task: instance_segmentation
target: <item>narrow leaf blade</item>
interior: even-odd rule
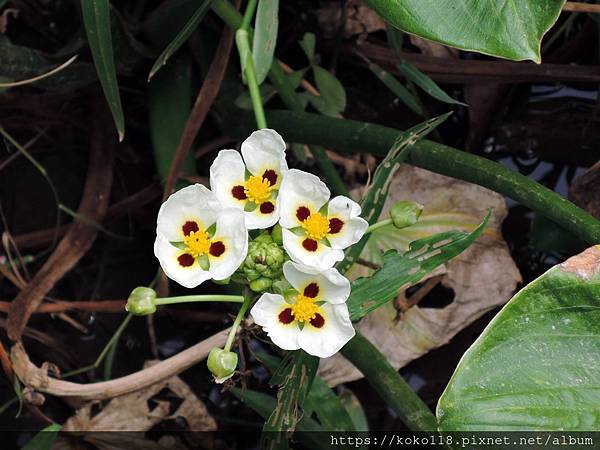
[[[123,140],[125,132],[125,122],[122,108],[117,79],[113,52],[110,19],[110,8],[108,0],[81,0],[81,7],[86,34],[98,76],[104,92],[105,97],[109,105],[118,133],[119,141]]]
[[[252,51],[254,62],[257,81],[259,85],[265,80],[272,64],[276,45],[278,29],[278,18],[279,0],[259,0],[256,15]]]
[[[413,65],[405,61],[401,61],[398,65],[399,70],[406,76],[406,78],[413,82],[431,96],[436,99],[445,103],[466,106],[468,105],[452,98],[433,81],[430,77],[423,73]]]
[[[205,16],[213,0],[204,0],[192,16],[172,41],[168,45],[159,56],[155,62],[148,76],[148,81],[150,81],[155,74],[164,66],[172,55],[185,43],[201,22]]]

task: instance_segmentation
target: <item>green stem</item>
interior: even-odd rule
[[[506,168],[496,162],[424,139],[414,144],[407,157],[406,162],[431,171],[484,186],[511,198],[553,221],[591,245],[600,243],[600,221],[564,198],[547,188],[519,173]],[[267,116],[270,124],[289,140],[308,144],[317,143],[349,152],[367,152],[384,156],[398,136],[398,130],[380,125],[350,120],[345,120],[301,112],[277,111],[267,111]],[[249,114],[243,111],[236,113],[229,111],[226,133],[233,137],[245,137],[251,128]]]
[[[249,47],[248,33],[245,29],[241,29],[236,32],[236,42],[240,56],[246,58],[244,71],[245,73],[254,113],[258,129],[262,129],[267,127],[259,86],[258,85],[252,53]]]
[[[369,226],[365,232],[365,234],[367,234],[372,232],[382,227],[390,224],[393,223],[392,219],[384,219],[374,224]]]
[[[244,317],[246,312],[249,307],[252,300],[252,295],[247,287],[244,292],[243,303],[238,313],[229,333],[227,340],[224,347],[224,351],[230,351],[238,329],[241,322]]]
[[[434,431],[438,428],[436,418],[426,405],[410,387],[397,371],[389,364],[385,357],[373,344],[357,331],[356,335],[344,347],[341,352],[354,366],[362,372],[367,380],[388,406],[394,410],[405,424],[413,431]]]
[[[154,301],[156,305],[167,305],[184,303],[199,302],[227,302],[244,303],[244,297],[237,295],[188,295],[190,296],[166,297],[162,298],[158,298]]]
[[[251,21],[254,16],[255,11],[257,6],[258,0],[249,0],[247,4],[245,12],[243,17],[241,26],[239,28],[243,30],[249,30]]]
[[[297,112],[303,112],[304,109],[297,94],[276,59],[272,65],[269,72],[269,78],[277,90],[280,97],[287,108]],[[327,156],[324,148],[318,145],[314,145],[309,148],[320,168],[335,193],[341,195],[349,196],[349,192],[336,168]],[[228,0],[214,0],[212,7],[214,12],[232,29],[237,30],[243,26],[243,21],[241,16]],[[252,29],[248,28],[248,36],[252,37]]]

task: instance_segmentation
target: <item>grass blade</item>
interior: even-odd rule
[[[84,25],[88,41],[98,76],[100,80],[106,99],[108,103],[118,132],[119,141],[123,140],[125,132],[125,124],[116,74],[112,43],[110,19],[110,6],[108,0],[81,0],[81,7]]]
[[[256,14],[255,27],[252,50],[254,60],[257,83],[260,85],[266,78],[272,64],[277,39],[278,27],[278,14],[279,0],[259,0]]]
[[[397,66],[407,79],[413,82],[431,96],[436,99],[445,103],[466,106],[468,105],[452,98],[444,91],[428,76],[423,73],[413,65],[406,61],[402,61]]]
[[[193,15],[184,26],[177,35],[167,46],[157,59],[154,64],[148,76],[148,81],[150,81],[155,74],[166,64],[169,59],[188,39],[198,26],[205,16],[213,0],[204,0]]]

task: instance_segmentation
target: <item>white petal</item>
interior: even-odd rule
[[[286,172],[288,168],[285,156],[286,145],[281,136],[275,131],[271,129],[263,129],[254,132],[241,144],[241,152],[249,172],[257,176],[262,176],[266,170],[273,170],[278,174],[278,179],[275,186],[280,184],[282,175]]]
[[[344,249],[357,242],[361,239],[368,227],[368,222],[364,219],[360,217],[361,211],[361,207],[350,198],[343,196],[337,196],[329,202],[328,209],[328,218],[337,218],[343,221],[344,223],[340,231],[334,234],[328,234],[327,238],[331,244],[332,248]]]
[[[221,150],[213,162],[210,168],[210,181],[211,189],[224,207],[234,207],[243,209],[246,201],[236,199],[232,194],[232,189],[236,186],[243,186],[245,182],[245,166],[240,153],[234,150]]]
[[[319,288],[318,294],[316,298],[317,301],[326,301],[333,304],[344,303],[348,298],[351,292],[351,288],[349,280],[342,276],[337,269],[333,268],[322,271],[291,261],[287,261],[282,268],[286,279],[298,292],[303,293],[305,287],[312,283],[316,283]]]
[[[210,267],[209,271],[215,280],[222,280],[227,278],[233,274],[240,266],[246,257],[248,249],[248,233],[245,224],[244,213],[238,209],[232,208],[228,208],[221,211],[217,217],[215,234],[211,240],[214,242],[218,241],[222,241],[225,247],[224,253],[217,257],[209,254]]]
[[[334,305],[326,303],[321,306],[321,311],[325,320],[324,325],[320,328],[313,327],[308,321],[304,326],[298,337],[298,342],[301,348],[310,354],[322,358],[330,357],[336,353],[355,335],[355,331],[350,320],[348,310],[346,304],[340,304]]]
[[[285,175],[279,193],[280,215],[280,225],[285,228],[292,228],[300,226],[301,222],[296,215],[298,208],[303,206],[309,208],[311,213],[318,212],[321,207],[326,203],[330,196],[330,192],[326,185],[315,175],[296,169],[290,169]]]
[[[250,313],[256,324],[260,325],[276,345],[285,350],[296,350],[300,348],[298,344],[298,337],[300,330],[296,321],[284,325],[279,319],[279,314],[285,309],[290,307],[281,295],[268,293],[264,293],[252,308]]]
[[[283,228],[283,244],[284,248],[290,257],[294,261],[319,270],[323,270],[331,268],[337,262],[343,260],[344,254],[342,250],[330,248],[319,242],[316,251],[309,251],[304,248],[302,242],[307,238],[304,236],[298,236],[289,230]]]
[[[196,222],[201,229],[205,229],[211,226],[215,222],[217,213],[221,208],[219,202],[210,190],[204,186],[199,184],[196,184],[186,187],[172,194],[161,206],[158,214],[157,223],[157,232],[165,236],[169,242],[182,242],[184,237],[182,226],[189,221]]]
[[[270,213],[265,213],[261,212],[261,207],[259,204],[254,211],[245,212],[246,222],[246,227],[251,230],[252,229],[261,229],[268,228],[276,224],[279,219],[279,202],[275,197],[269,200],[276,208]]]
[[[154,246],[154,252],[160,263],[162,269],[168,277],[187,288],[193,288],[205,281],[211,278],[211,274],[201,268],[196,260],[193,265],[186,267],[182,267],[176,259],[185,252],[172,245],[166,237],[159,233],[156,238]]]

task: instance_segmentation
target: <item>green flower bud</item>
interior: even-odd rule
[[[232,377],[233,374],[237,366],[238,361],[238,357],[236,353],[215,347],[210,351],[207,362],[208,369],[210,370],[214,377],[215,382],[220,384]]]
[[[250,282],[249,285],[250,289],[255,292],[264,292],[271,288],[273,281],[272,279],[262,277]]]
[[[282,231],[282,227],[281,227],[278,222],[272,229],[271,234],[273,241],[279,245],[283,245]]]
[[[152,314],[156,312],[156,306],[155,302],[157,295],[153,289],[146,287],[136,287],[131,293],[127,301],[126,308],[127,311],[135,315],[143,316]]]
[[[263,292],[271,287],[273,281],[282,277],[282,268],[286,258],[283,248],[274,242],[269,234],[262,234],[249,243],[247,257],[238,272],[241,275],[248,281],[252,290],[256,292]]]
[[[394,226],[400,229],[408,227],[416,223],[420,216],[424,207],[419,203],[411,201],[399,201],[391,207],[389,214]]]

